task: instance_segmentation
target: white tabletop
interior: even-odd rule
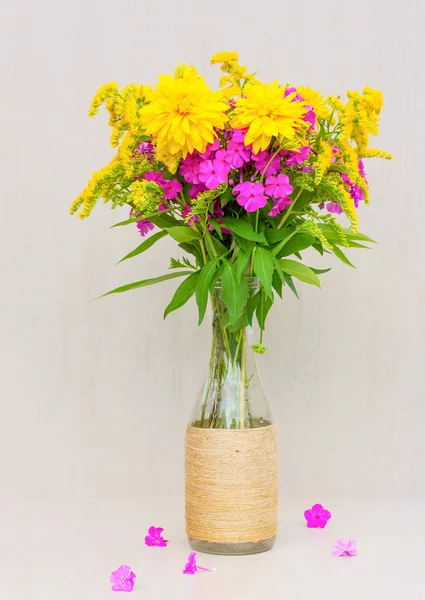
[[[273,600],[371,600],[376,598],[420,600],[425,597],[425,502],[421,499],[335,499],[329,498],[281,499],[279,538],[273,550],[262,554],[240,557],[232,557],[198,554],[198,562],[203,566],[216,568],[216,572],[184,576],[181,572],[190,549],[184,534],[183,503],[181,499],[66,499],[1,500],[0,598],[6,600],[101,600],[124,597],[165,600],[261,600],[266,598]],[[122,564],[129,564],[137,576],[133,596],[111,591],[108,574]],[[324,530],[306,529],[303,510],[320,500],[334,515]],[[359,553],[357,558],[333,558],[330,547],[341,537],[355,538]],[[150,525],[164,527],[164,538],[171,540],[167,548],[149,548],[144,545],[144,535]]]

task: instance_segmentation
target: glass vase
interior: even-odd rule
[[[227,309],[223,301],[220,282],[211,295],[212,317],[212,344],[206,379],[192,414],[186,436],[186,520],[189,543],[195,551],[219,554],[250,554],[268,550],[274,545],[277,523],[277,437],[270,410],[258,372],[254,348],[254,332],[251,326],[239,327],[245,317],[235,326],[230,325]],[[248,279],[250,297],[258,292],[258,282],[254,279]]]

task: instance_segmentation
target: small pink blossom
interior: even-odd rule
[[[163,200],[168,200],[175,199],[179,194],[183,187],[181,183],[176,179],[169,180],[165,180],[160,184],[163,188],[164,192]]]
[[[142,141],[136,148],[137,151],[141,154],[151,153],[154,151],[154,147],[152,143],[146,141]]]
[[[280,171],[280,161],[281,159],[279,155],[275,156],[267,168],[266,167],[270,160],[272,156],[267,150],[265,150],[251,156],[254,162],[256,170],[262,173],[266,169],[265,176],[270,176],[274,175]]]
[[[330,202],[326,204],[326,208],[329,213],[340,214],[344,211],[343,210],[337,203],[333,202]]]
[[[187,158],[182,160],[179,167],[179,174],[184,177],[185,181],[191,184],[200,184],[199,176],[198,178],[199,172],[200,162],[197,156],[188,156]]]
[[[164,182],[163,174],[160,172],[149,171],[144,174],[144,178],[146,181],[153,182],[157,183],[157,184],[162,186]]]
[[[307,160],[311,151],[310,146],[304,146],[295,151],[291,152],[289,158],[287,159],[285,164],[288,166],[296,166],[297,164],[301,164]]]
[[[231,139],[233,142],[242,143],[245,145],[245,138],[247,131],[247,129],[233,129],[231,135]],[[251,146],[252,145],[247,145],[245,147],[250,150]]]
[[[213,160],[204,160],[200,165],[198,178],[201,182],[205,184],[208,189],[215,189],[222,183],[226,182],[230,169],[229,165],[222,160],[215,159]]]
[[[112,590],[115,591],[131,592],[134,587],[134,580],[136,577],[135,573],[131,571],[130,567],[126,565],[122,565],[115,571],[111,573],[110,577],[110,581],[112,585]]]
[[[164,540],[162,536],[163,528],[151,526],[148,530],[148,534],[145,538],[145,544],[148,546],[158,546],[163,547],[167,546],[167,540]]]
[[[207,190],[207,187],[203,184],[198,184],[193,186],[192,186],[189,191],[189,195],[191,199],[197,198],[199,194],[200,193]]]
[[[305,511],[304,515],[307,522],[307,528],[324,528],[331,517],[331,513],[327,510],[323,508],[322,504],[314,504],[312,508]]]
[[[291,204],[292,200],[290,197],[284,197],[286,198],[282,198],[275,201],[273,206],[268,215],[269,216],[273,217],[279,215],[285,208]]]
[[[265,192],[268,196],[278,198],[284,198],[288,196],[293,190],[293,186],[290,185],[289,181],[289,177],[285,174],[280,174],[277,176],[270,176],[266,178],[266,183]]]
[[[199,566],[196,562],[196,552],[193,552],[189,554],[189,555],[183,571],[184,574],[195,574],[198,570],[203,571],[215,571],[215,569],[211,569]]]
[[[337,557],[346,556],[356,556],[358,553],[356,544],[355,540],[342,538],[338,540],[332,548],[332,552],[333,556]]]
[[[267,203],[267,199],[264,193],[264,186],[259,183],[245,182],[238,185],[238,192],[237,201],[239,205],[244,207],[247,212],[256,212],[259,208],[263,208]]]
[[[219,150],[220,146],[220,141],[216,138],[213,143],[208,144],[206,150],[203,154],[200,154],[201,158],[206,159],[213,158],[213,156],[212,156],[215,151]]]
[[[138,229],[141,236],[144,236],[154,229],[154,225],[147,219],[142,219],[136,222],[136,224]]]
[[[182,211],[182,217],[186,219],[190,213],[191,213],[192,209],[187,203],[185,207]],[[187,222],[188,226],[193,226],[193,224],[199,222],[199,218],[198,215],[193,215],[192,218],[191,216]]]

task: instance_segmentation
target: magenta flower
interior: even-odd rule
[[[215,151],[219,150],[220,146],[220,141],[216,138],[213,143],[209,143],[207,146],[206,151],[202,154],[200,154],[201,158],[206,159],[213,158],[213,156],[212,156]]]
[[[183,187],[181,183],[176,179],[172,179],[170,180],[164,180],[161,185],[164,190],[164,200],[168,200],[175,199],[179,194]]]
[[[344,173],[340,173],[341,178],[343,179],[354,203],[356,208],[358,208],[359,202],[363,201],[364,197],[363,192],[359,186],[353,182],[351,180],[348,175]]]
[[[164,182],[163,174],[160,172],[149,171],[144,174],[144,179],[147,181],[154,182],[161,186],[165,183]]]
[[[289,181],[289,177],[285,174],[280,174],[277,176],[270,176],[266,178],[266,183],[265,192],[268,196],[278,198],[284,198],[288,196],[293,190],[293,186],[290,185]]]
[[[331,513],[327,510],[323,508],[322,504],[315,504],[309,509],[304,512],[304,516],[307,522],[307,528],[324,528],[331,517]]]
[[[143,219],[136,222],[137,227],[141,236],[144,236],[154,229],[154,225],[147,219]]]
[[[308,110],[303,117],[303,121],[310,123],[310,125],[309,130],[314,129],[316,124],[316,115],[313,109],[313,107],[309,106],[305,106]]]
[[[291,152],[289,158],[287,159],[285,164],[288,166],[296,166],[297,164],[301,164],[307,160],[309,156],[311,149],[309,146],[303,146],[297,151]]]
[[[167,540],[164,540],[162,536],[163,528],[159,527],[158,528],[151,526],[148,530],[148,534],[145,538],[145,544],[148,546],[152,546],[167,547]]]
[[[189,156],[185,159],[182,159],[179,169],[179,174],[184,177],[185,181],[191,184],[200,184],[199,176],[198,178],[199,172],[200,162],[197,156]]]
[[[204,160],[200,165],[198,178],[201,182],[205,184],[208,189],[215,189],[222,183],[226,182],[230,169],[229,165],[222,160],[215,159],[213,160]]]
[[[110,581],[112,585],[112,590],[115,591],[131,592],[134,587],[134,580],[136,577],[135,573],[131,571],[130,567],[126,565],[122,565],[115,571],[111,573],[110,577]]]
[[[185,574],[195,574],[198,570],[203,571],[215,571],[215,569],[211,569],[199,566],[196,562],[196,552],[193,552],[189,554],[187,562],[185,565],[183,572]]]
[[[196,198],[199,194],[200,193],[207,190],[206,186],[203,184],[199,184],[192,186],[189,191],[189,195],[191,199]]]
[[[238,143],[241,143],[245,145],[245,138],[247,131],[247,129],[233,129],[231,133],[231,141]],[[251,146],[252,145],[247,145],[245,147],[250,150]]]
[[[355,540],[342,538],[338,540],[332,548],[332,552],[333,556],[337,557],[346,556],[356,556],[358,553]]]
[[[304,99],[296,90],[296,88],[292,86],[286,88],[284,93],[284,97],[286,97],[291,94],[294,94],[292,101],[303,101]]]
[[[152,143],[144,141],[145,142],[141,142],[136,148],[137,151],[141,154],[151,153],[154,151],[154,147]]]
[[[344,211],[343,210],[337,203],[333,202],[330,202],[326,204],[326,208],[329,213],[340,214]]]
[[[229,166],[229,170],[236,167],[233,166],[233,163],[234,157],[233,153],[223,149],[216,151],[215,158],[222,161],[223,161]]]
[[[252,155],[252,160],[254,161],[255,167],[262,174],[272,155],[266,150]],[[272,176],[280,171],[280,156],[276,155],[270,164],[267,168],[265,175],[268,176]]]
[[[358,166],[360,175],[363,177],[367,184],[366,174],[363,160],[360,158],[358,161]]]
[[[286,197],[277,200],[276,199],[272,208],[268,214],[268,216],[274,217],[281,213],[285,208],[291,204],[292,200],[291,198],[287,197]]]
[[[192,210],[190,206],[186,204],[185,208],[182,211],[182,215],[186,220],[186,217],[190,214]],[[188,225],[191,226],[195,223],[199,222],[199,218],[198,215],[193,215],[187,222]]]
[[[267,199],[264,194],[264,186],[259,183],[245,182],[238,185],[238,192],[237,201],[239,205],[244,207],[247,212],[254,212],[267,205]]]

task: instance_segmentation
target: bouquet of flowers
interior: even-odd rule
[[[287,288],[297,295],[294,279],[320,287],[319,275],[330,269],[318,270],[304,264],[302,252],[310,247],[321,255],[331,253],[350,266],[343,248],[364,248],[371,239],[359,232],[357,210],[360,205],[369,203],[369,192],[363,160],[372,157],[391,158],[389,154],[369,147],[369,136],[378,134],[378,122],[383,102],[382,93],[367,86],[362,93],[349,91],[345,100],[335,96],[326,97],[309,87],[263,83],[239,64],[237,52],[224,52],[213,55],[211,63],[220,65],[222,73],[218,91],[212,91],[193,66],[178,65],[173,75],[161,75],[155,88],[132,83],[121,90],[115,82],[104,85],[94,97],[89,114],[93,117],[103,103],[110,114],[111,142],[118,152],[107,166],[94,173],[86,188],[71,206],[71,214],[78,212],[81,219],[88,217],[100,197],[113,208],[126,204],[130,209],[130,217],[114,226],[134,224],[143,237],[154,231],[122,261],[143,253],[167,235],[174,239],[185,254],[171,260],[169,273],[119,287],[107,293],[114,294],[176,278],[184,278],[165,310],[165,316],[180,307],[195,294],[200,324],[204,317],[209,296],[219,283],[220,292],[213,310],[219,315],[221,333],[230,345],[240,348],[240,332],[256,318],[261,331],[260,343],[253,346],[254,351],[264,353],[262,339],[267,315],[275,299]],[[340,215],[348,219],[347,228],[338,221]]]

